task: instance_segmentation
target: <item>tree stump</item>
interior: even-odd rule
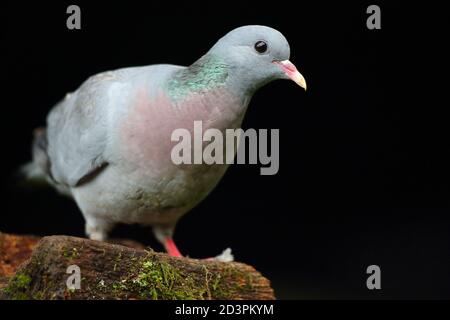
[[[252,267],[241,263],[169,257],[167,254],[102,242],[65,236],[53,236],[42,238],[27,261],[25,261],[0,292],[0,298],[5,299],[161,299],[165,300],[194,299],[274,299],[274,294],[269,281]],[[79,268],[79,290],[70,285],[77,275],[75,269]]]

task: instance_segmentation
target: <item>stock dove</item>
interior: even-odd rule
[[[152,225],[156,237],[171,256],[181,256],[172,238],[177,220],[207,196],[220,180],[227,169],[228,165],[175,165],[171,160],[171,150],[174,144],[171,140],[172,132],[179,128],[192,129],[194,121],[203,121],[203,129],[214,128],[221,130],[240,128],[245,112],[253,94],[262,86],[276,79],[291,79],[306,90],[305,80],[289,60],[290,50],[288,42],[280,32],[266,26],[244,26],[231,31],[222,38],[203,56],[189,67],[170,65],[155,65],[122,69],[91,76],[78,90],[68,95],[50,111],[46,128],[36,129],[33,145],[33,161],[23,167],[27,177],[43,178],[60,192],[73,198],[84,216],[87,236],[95,240],[105,240],[109,231],[118,223]]]

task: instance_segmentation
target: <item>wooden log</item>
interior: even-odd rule
[[[171,257],[166,254],[102,242],[65,236],[43,237],[29,258],[17,271],[0,294],[0,298],[7,299],[162,299],[167,300],[194,299],[274,299],[274,294],[269,281],[252,267],[241,263]],[[67,287],[67,279],[74,275],[67,273],[68,268],[75,265],[80,269],[80,289]]]

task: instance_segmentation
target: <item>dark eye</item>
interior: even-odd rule
[[[262,54],[266,52],[268,48],[267,43],[263,41],[259,41],[257,42],[256,42],[254,47],[257,52]]]

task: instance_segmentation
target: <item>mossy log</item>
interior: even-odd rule
[[[274,299],[274,294],[269,281],[252,267],[241,263],[171,257],[166,254],[102,242],[65,236],[43,237],[28,260],[23,264],[0,292],[0,298],[5,299],[162,299],[166,300],[183,299]],[[68,278],[76,274],[67,273],[69,266],[78,266],[80,271],[80,285],[78,290],[67,285]]]

